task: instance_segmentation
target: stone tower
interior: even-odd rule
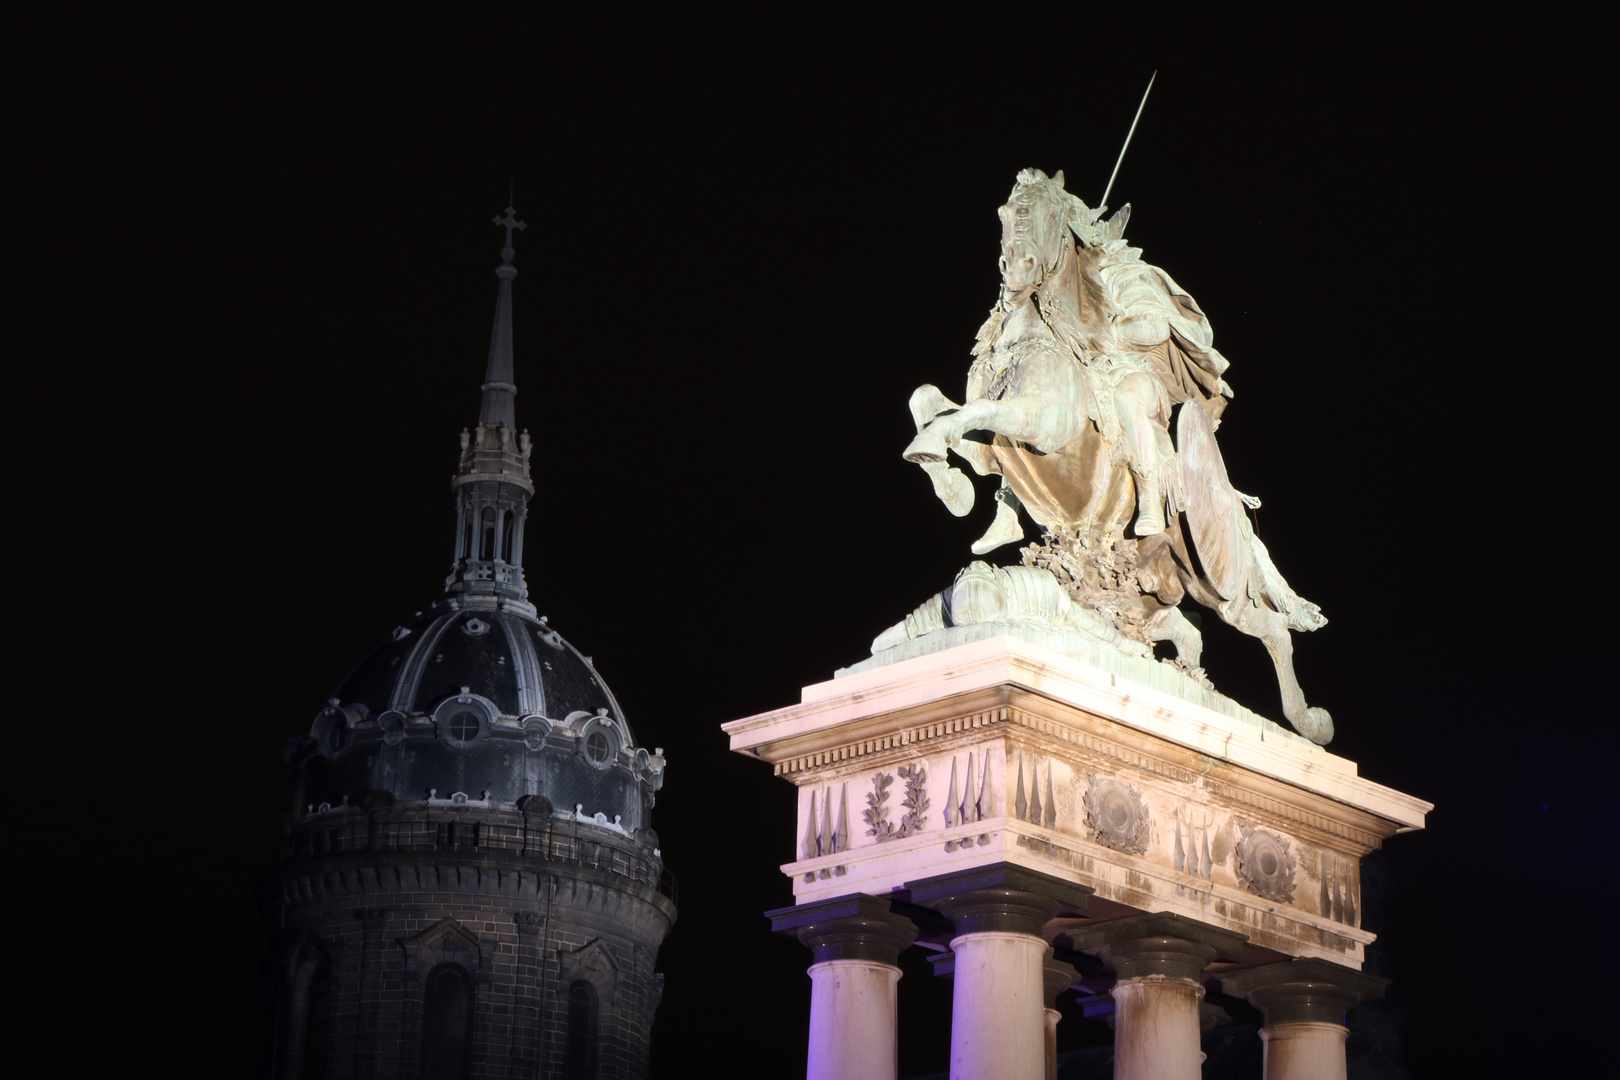
[[[637,1077],[646,1074],[649,1031],[663,990],[656,954],[676,916],[674,879],[664,870],[650,815],[666,764],[661,749],[640,749],[614,696],[585,657],[535,612],[523,569],[526,509],[533,492],[530,436],[516,427],[512,337],[513,233],[525,228],[510,208],[494,222],[505,229],[496,310],[478,424],[460,435],[454,558],[444,597],[400,626],[343,680],[306,735],[288,741],[293,793],[278,866],[263,895],[279,960],[272,1074],[278,1078]]]

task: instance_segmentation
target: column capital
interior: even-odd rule
[[[1075,950],[1095,955],[1111,966],[1120,981],[1154,975],[1198,981],[1204,968],[1215,958],[1235,958],[1247,940],[1245,936],[1170,913],[1157,913],[1119,919],[1070,930],[1068,935]]]
[[[910,920],[894,912],[888,899],[862,894],[849,895],[765,912],[774,932],[792,935],[813,952],[813,965],[834,960],[862,960],[896,966],[899,952],[915,940],[917,929]]]
[[[957,935],[990,931],[1015,932],[1039,937],[1046,922],[1062,912],[1083,912],[1094,889],[1014,864],[998,863],[905,883],[910,902],[937,910],[952,920]]]
[[[1050,1009],[1056,1008],[1056,999],[1066,991],[1080,978],[1080,974],[1074,966],[1049,955],[1043,963],[1043,986],[1045,1006]]]
[[[1344,1013],[1360,1002],[1383,997],[1390,980],[1316,958],[1307,958],[1224,972],[1219,977],[1223,993],[1244,997],[1261,1010],[1267,1027],[1277,1024],[1318,1022],[1342,1025]]]

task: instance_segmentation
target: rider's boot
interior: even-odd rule
[[[958,469],[949,466],[942,462],[923,462],[922,467],[933,482],[935,494],[954,516],[963,517],[971,511],[975,502],[975,491],[971,480]]]
[[[1004,487],[998,492],[996,517],[985,534],[971,546],[973,553],[982,555],[1010,543],[1023,539],[1024,533],[1018,519],[1017,510],[1018,502],[1008,489]]]
[[[1136,537],[1142,538],[1163,533],[1165,529],[1164,499],[1161,485],[1155,469],[1143,469],[1132,473],[1136,481],[1138,511],[1134,526]]]

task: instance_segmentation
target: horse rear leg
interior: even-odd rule
[[[1308,706],[1294,670],[1291,638],[1288,617],[1267,607],[1255,604],[1246,596],[1241,596],[1220,606],[1219,611],[1223,620],[1245,633],[1260,639],[1271,655],[1275,666],[1282,698],[1284,715],[1299,733],[1319,745],[1326,745],[1332,738],[1334,731],[1330,714],[1325,709]]]
[[[1169,640],[1176,648],[1178,665],[1190,671],[1199,667],[1201,658],[1202,640],[1200,631],[1185,616],[1178,607],[1162,607],[1147,619],[1144,630],[1151,641]]]

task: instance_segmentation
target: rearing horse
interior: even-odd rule
[[[973,549],[979,554],[1020,538],[1019,506],[1051,534],[1109,545],[1129,525],[1137,542],[1135,566],[1140,593],[1130,598],[1151,641],[1170,640],[1184,669],[1198,668],[1202,636],[1176,607],[1188,593],[1235,628],[1262,640],[1275,662],[1285,716],[1301,734],[1322,745],[1333,737],[1329,712],[1307,704],[1293,671],[1291,630],[1313,631],[1326,623],[1319,610],[1290,589],[1249,524],[1241,496],[1230,483],[1213,434],[1225,397],[1186,391],[1191,381],[1231,396],[1220,374],[1226,363],[1208,345],[1207,325],[1193,303],[1161,272],[1142,263],[1122,239],[1128,206],[1106,222],[1063,188],[1062,176],[1024,170],[1002,216],[1002,296],[980,333],[964,405],[954,404],[933,385],[920,387],[910,398],[917,434],[903,455],[927,470],[942,501],[959,517],[971,511],[975,494],[968,478],[947,464],[947,452],[956,452],[980,474],[1002,476],[996,521]],[[1157,310],[1170,311],[1170,345],[1146,356],[1130,324]],[[1132,303],[1145,281],[1161,282],[1152,304]]]

